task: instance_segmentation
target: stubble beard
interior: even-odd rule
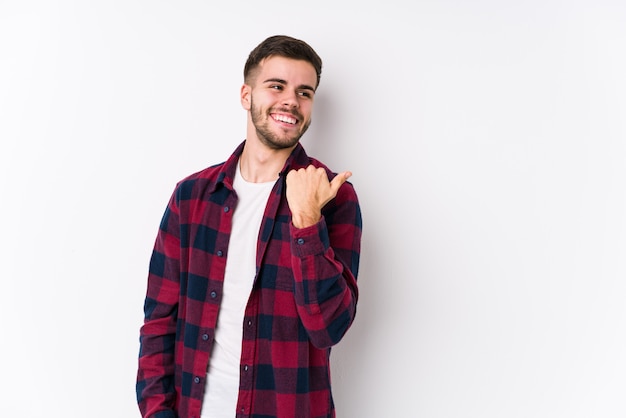
[[[273,132],[271,130],[269,126],[270,113],[272,110],[271,108],[265,116],[263,110],[255,106],[253,101],[251,98],[250,107],[251,118],[256,130],[257,136],[262,143],[269,148],[277,150],[291,148],[297,144],[302,136],[307,130],[310,125],[311,120],[308,121],[299,132],[292,136],[280,136]],[[281,112],[289,113],[293,114],[294,113],[287,110],[281,110]],[[300,120],[302,120],[301,115],[294,115]]]

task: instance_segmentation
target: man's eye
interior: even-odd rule
[[[312,97],[312,94],[310,92],[306,91],[301,91],[299,94],[304,97],[308,98]]]
[[[271,85],[270,88],[272,89],[281,90],[284,88],[280,85]]]

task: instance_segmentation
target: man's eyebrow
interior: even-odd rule
[[[263,83],[269,83],[274,82],[286,85],[288,81],[278,78],[271,78],[264,80]],[[309,90],[313,92],[315,92],[315,88],[305,84],[301,84],[303,85],[298,86],[298,89],[303,90]]]
[[[309,90],[313,92],[315,92],[315,89],[312,87],[308,85],[300,85],[299,88],[301,90]]]
[[[263,81],[264,83],[273,82],[277,82],[283,84],[287,84],[287,82],[285,80],[277,78],[270,78]]]

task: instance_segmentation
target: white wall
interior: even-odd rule
[[[296,3],[179,1],[0,1],[0,209],[3,235],[0,245],[1,416],[40,417],[138,417],[134,394],[138,337],[149,255],[160,217],[176,180],[225,158],[244,137],[245,119],[237,98],[246,54],[265,36],[283,32],[309,41],[326,61],[312,127],[303,140],[306,149],[338,170],[350,169],[363,206],[364,228],[359,310],[354,327],[333,352],[334,390],[339,418],[424,417],[430,418],[625,417],[626,367],[626,78],[626,7],[620,0],[445,1],[321,2]]]

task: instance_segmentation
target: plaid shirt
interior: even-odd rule
[[[329,359],[331,347],[340,341],[354,320],[358,293],[356,280],[360,255],[361,211],[353,186],[348,182],[343,184],[336,197],[323,208],[321,220],[315,225],[301,229],[293,227],[285,193],[285,176],[281,175],[273,189],[265,209],[257,244],[256,277],[245,311],[237,410],[232,412],[238,418],[332,418],[335,414],[331,389]],[[237,162],[243,148],[243,141],[228,160],[187,177],[177,184],[162,219],[150,262],[144,310],[145,320],[140,332],[140,348],[136,389],[139,408],[143,417],[159,418],[200,417],[207,370],[221,301],[233,212],[238,204],[232,185]],[[330,177],[335,176],[325,165],[307,155],[301,145],[297,145],[285,164],[282,174],[312,164],[326,169]]]

